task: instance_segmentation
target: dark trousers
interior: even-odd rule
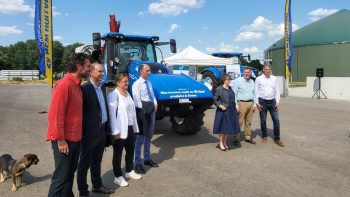
[[[122,176],[121,163],[122,154],[124,147],[126,152],[125,157],[125,164],[126,172],[128,173],[132,171],[134,167],[133,166],[134,151],[135,137],[132,126],[128,126],[128,137],[125,139],[121,139],[115,140],[115,141],[113,145],[113,162],[112,164],[115,177],[117,177]]]
[[[102,186],[101,171],[101,164],[104,150],[105,146],[106,137],[105,128],[105,124],[99,132],[102,134],[98,137],[94,137],[84,136],[81,142],[81,149],[79,161],[77,171],[77,179],[78,189],[81,196],[86,196],[90,193],[88,192],[87,175],[88,169],[90,168],[92,186],[95,188],[98,188]]]
[[[280,138],[280,128],[279,115],[277,110],[276,109],[275,104],[276,106],[276,101],[275,99],[271,100],[267,100],[259,98],[259,104],[263,107],[261,111],[259,112],[260,116],[260,121],[261,129],[263,137],[267,137],[267,128],[266,123],[267,113],[269,110],[273,123],[274,135],[274,139],[277,140],[281,139]]]
[[[80,149],[80,142],[71,142],[66,140],[69,150],[69,155],[62,154],[64,153],[59,152],[58,145],[58,141],[51,141],[52,145],[54,159],[55,165],[55,170],[53,174],[51,179],[51,183],[48,196],[51,197],[73,197],[74,195],[72,189],[74,178],[74,174],[76,170],[79,157]]]

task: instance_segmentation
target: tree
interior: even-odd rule
[[[53,72],[57,72],[55,73],[62,72],[64,69],[64,65],[63,67],[62,61],[64,50],[64,48],[62,44],[58,41],[54,41],[53,44]]]
[[[65,46],[62,59],[62,71],[67,71],[67,65],[69,61],[70,56],[75,52],[75,48],[76,48],[80,46],[85,45],[81,43],[75,43]]]
[[[250,67],[257,68],[260,72],[262,70],[263,66],[258,59],[254,60],[253,60],[249,63]]]
[[[0,45],[0,70],[34,70],[38,69],[38,64],[40,56],[40,53],[35,39],[30,39],[25,42],[21,41],[14,44],[6,47]],[[52,64],[54,72],[58,72],[67,71],[67,64],[72,53],[74,53],[76,47],[82,46],[82,43],[76,43],[64,46],[58,41],[54,41],[53,44],[53,64]]]
[[[22,42],[17,42],[14,46],[13,44],[14,51],[13,55],[14,55],[12,60],[11,58],[12,64],[16,70],[21,70],[25,69],[27,64],[26,55],[26,46],[27,46],[25,42],[21,41]]]
[[[25,69],[33,70],[38,69],[38,63],[40,54],[35,40],[33,39],[31,39],[26,41],[26,64]]]
[[[0,46],[0,70],[8,70],[10,68],[9,59],[8,53],[8,49],[9,48],[5,47]]]
[[[249,64],[249,63],[245,58],[241,58],[241,65],[248,66]]]

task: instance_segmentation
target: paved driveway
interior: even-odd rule
[[[121,188],[114,185],[111,161],[112,155],[112,149],[108,148],[104,155],[102,166],[103,181],[105,185],[116,189],[116,193],[110,196],[299,196],[342,196],[346,197],[350,195],[350,102],[330,100],[320,100],[288,97],[281,99],[281,136],[287,147],[282,148],[275,145],[270,137],[267,144],[262,144],[260,139],[259,118],[257,112],[253,118],[253,135],[258,144],[253,145],[242,142],[242,148],[223,152],[215,148],[218,137],[212,134],[214,110],[207,110],[205,118],[205,124],[202,131],[192,136],[181,136],[174,133],[167,118],[157,122],[156,131],[151,147],[154,160],[160,163],[160,167],[155,169],[146,168],[147,173],[142,180],[130,180],[129,187]],[[48,189],[53,169],[53,161],[50,143],[45,141],[47,122],[47,114],[37,113],[47,109],[50,97],[50,88],[44,84],[27,84],[23,85],[0,85],[0,154],[10,153],[16,159],[27,153],[36,153],[40,158],[39,164],[28,169],[24,176],[24,181],[29,184],[15,192],[10,192],[11,186],[10,181],[0,184],[0,196],[47,196]],[[268,118],[268,128],[272,128],[271,118]],[[75,184],[74,192],[78,197],[78,192]],[[272,137],[272,129],[268,134]]]

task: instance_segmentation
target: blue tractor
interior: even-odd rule
[[[101,36],[100,33],[93,33],[93,46],[95,50],[92,53],[92,57],[101,62],[105,71],[104,80],[107,84],[112,85],[114,76],[119,73],[127,73],[129,76],[130,91],[133,84],[140,77],[139,69],[142,64],[147,63],[151,68],[151,74],[149,78],[153,86],[156,98],[158,102],[158,110],[156,114],[157,120],[169,116],[173,128],[177,133],[185,135],[197,133],[203,124],[204,113],[213,103],[213,94],[201,83],[196,81],[190,77],[182,74],[172,74],[166,65],[157,62],[156,48],[159,46],[169,44],[172,52],[176,54],[176,42],[172,39],[168,42],[159,42],[159,37],[155,36],[145,36],[127,35],[119,33],[120,21],[116,22],[114,15],[110,15],[110,32]],[[105,42],[101,46],[101,41]]]
[[[244,57],[242,53],[222,52],[218,52],[216,53],[212,53],[211,55],[216,57],[225,58],[230,58],[232,61],[232,65],[220,66],[213,66],[205,68],[201,73],[202,75],[202,79],[201,81],[212,91],[213,91],[219,86],[219,82],[223,73],[224,75],[225,73],[230,74],[233,79],[243,76],[243,72],[244,70],[247,66],[242,65],[243,58],[247,58],[249,62],[250,60],[250,55],[245,56]],[[259,70],[255,68],[250,67],[252,71],[252,73],[251,78],[255,80],[256,77],[259,76]]]

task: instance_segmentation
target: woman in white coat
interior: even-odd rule
[[[133,163],[134,153],[135,133],[139,132],[136,116],[136,112],[135,107],[133,100],[127,90],[128,86],[128,74],[118,74],[115,78],[115,82],[116,86],[115,90],[109,94],[107,99],[109,107],[109,114],[111,130],[113,137],[114,135],[113,152],[113,171],[115,176],[114,183],[118,185],[123,187],[128,186],[128,182],[124,178],[122,175],[121,164],[121,159],[124,147],[126,152],[125,157],[125,166],[126,170],[125,174],[125,178],[134,179],[142,179],[141,175],[135,173]]]

